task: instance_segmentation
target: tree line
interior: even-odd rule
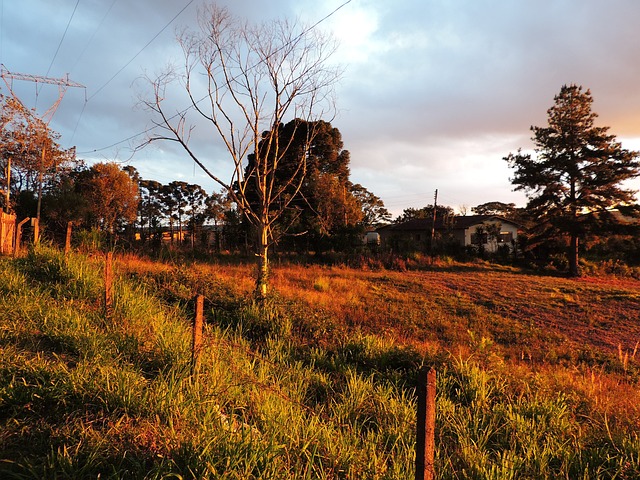
[[[136,239],[157,250],[164,234],[177,245],[187,238],[191,248],[207,240],[212,248],[250,251],[255,237],[255,228],[225,190],[208,194],[201,186],[178,180],[166,184],[142,178],[135,168],[114,163],[98,163],[89,167],[75,156],[73,149],[64,149],[58,143],[59,135],[47,128],[12,99],[3,97],[1,114],[2,128],[2,162],[5,184],[9,181],[9,195],[1,196],[5,209],[15,212],[19,218],[35,217],[40,203],[47,233],[54,238],[63,238],[68,221],[81,229],[95,229],[131,241]],[[517,208],[514,203],[488,202],[471,208],[472,214],[496,215],[520,224],[525,231],[520,250],[543,261],[564,255],[571,275],[579,275],[578,243],[596,252],[635,263],[635,238],[638,210],[632,191],[621,186],[623,181],[638,175],[637,153],[624,150],[606,128],[593,126],[596,114],[591,112],[591,93],[576,85],[564,87],[550,111],[549,127],[532,127],[537,156],[519,151],[504,158],[517,173],[512,180],[515,187],[528,191],[530,200],[526,207]],[[273,248],[285,252],[322,252],[326,250],[346,250],[358,244],[365,230],[392,220],[381,199],[362,186],[350,182],[350,153],[344,149],[340,131],[324,121],[307,122],[296,119],[263,136],[262,142],[268,141],[270,133],[276,133],[289,148],[273,178],[289,201],[272,227]],[[259,209],[260,191],[253,178],[255,154],[248,154],[242,185],[238,180],[230,187],[232,192],[243,196],[251,209]],[[442,205],[428,205],[422,208],[407,208],[392,222],[399,223],[415,218],[432,218],[434,210],[438,218],[454,218],[454,208]],[[296,167],[310,130],[315,140],[306,155],[304,179],[295,187],[286,179]],[[214,227],[206,240],[205,225]]]
[[[177,180],[164,184],[154,180],[144,179],[133,166],[121,166],[114,162],[99,163],[89,166],[75,155],[74,149],[64,150],[57,142],[59,134],[43,128],[30,113],[20,108],[9,98],[2,98],[2,138],[1,153],[5,185],[9,179],[9,195],[2,198],[5,209],[16,213],[18,218],[36,217],[38,197],[42,204],[42,218],[45,231],[53,238],[63,237],[69,221],[77,228],[105,232],[111,238],[119,237],[130,242],[135,238],[157,249],[164,233],[176,245],[187,237],[192,247],[202,242],[204,225],[214,227],[213,248],[246,249],[252,244],[253,227],[227,191],[207,193],[200,185]],[[285,181],[286,170],[295,168],[297,158],[291,152],[283,161],[283,167],[277,171],[276,182],[291,199],[283,211],[281,220],[272,227],[276,243],[282,250],[315,251],[353,247],[365,230],[391,218],[381,199],[361,185],[350,181],[350,153],[344,149],[341,135],[338,129],[323,121],[308,123],[297,119],[279,127],[278,132],[294,151],[301,149],[303,132],[313,129],[315,133],[314,143],[307,156],[306,174],[297,192],[286,190],[293,188]],[[250,173],[255,158],[249,154],[244,183],[236,182],[230,189],[238,195],[241,191],[248,205],[255,209],[260,195]],[[43,140],[47,142],[46,157],[42,159]]]
[[[279,19],[255,24],[231,15],[228,10],[212,4],[200,10],[198,27],[183,29],[177,38],[185,60],[148,79],[148,96],[142,99],[153,124],[148,142],[174,142],[221,188],[220,197],[205,195],[197,186],[175,182],[166,186],[137,178],[134,171],[125,172],[140,198],[136,219],[147,236],[165,220],[171,226],[191,228],[208,218],[215,220],[222,211],[229,212],[224,224],[232,225],[233,215],[248,237],[257,261],[256,295],[263,300],[268,292],[269,251],[278,248],[320,250],[341,243],[348,245],[358,230],[391,219],[381,200],[362,186],[349,181],[349,152],[343,149],[340,133],[323,119],[335,117],[334,87],[342,71],[330,58],[337,48],[333,39],[314,27]],[[528,194],[527,217],[531,223],[531,247],[565,242],[571,274],[579,275],[579,244],[586,236],[619,226],[620,215],[638,217],[634,195],[623,183],[639,175],[638,153],[623,149],[606,127],[595,127],[591,93],[576,85],[563,86],[548,114],[547,127],[533,127],[534,154],[519,151],[504,157],[514,172],[512,184]],[[75,159],[74,151],[61,149],[55,136],[30,115],[11,115],[17,108],[8,98],[3,104],[2,131],[6,177],[15,169],[17,174],[8,182],[16,210],[31,214],[34,197],[38,206],[50,196],[59,195],[55,202],[45,202],[50,222],[63,222],[63,212],[53,205],[88,206],[76,213],[74,220],[114,232],[119,221],[130,222],[128,206],[116,217],[101,211],[125,196],[94,195],[102,184],[128,188],[123,176],[121,185],[104,181],[103,175],[118,175],[110,164],[87,168]],[[208,128],[225,147],[232,174],[224,179],[209,162],[209,145],[192,141],[195,129]],[[188,108],[176,111],[175,104],[187,104]],[[221,206],[225,201],[234,206],[232,211]],[[39,160],[38,152],[49,152]],[[22,134],[29,130],[32,140]]]

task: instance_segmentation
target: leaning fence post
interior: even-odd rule
[[[113,252],[107,252],[105,260],[105,268],[104,272],[105,278],[104,277],[105,285],[105,296],[104,300],[105,310],[105,318],[108,322],[112,319],[113,309],[113,294],[112,290],[113,282],[113,271],[112,267],[113,257]]]
[[[13,255],[15,257],[19,254],[22,235],[22,229],[25,223],[32,219],[28,218],[30,217],[27,217],[17,224],[16,229],[15,235],[17,236],[15,238]]]
[[[196,300],[196,304],[195,317],[193,325],[192,354],[192,374],[198,373],[200,366],[200,355],[202,346],[203,324],[204,296],[202,295],[197,295]]]
[[[436,372],[434,368],[430,368],[427,372],[426,369],[421,370],[418,383],[418,403],[417,407],[416,456],[415,467],[416,465],[415,480],[433,480],[435,477],[434,462],[435,442],[435,422],[436,404],[435,400],[436,392]]]

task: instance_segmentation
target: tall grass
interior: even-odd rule
[[[421,346],[393,328],[370,329],[353,315],[374,313],[367,304],[368,279],[357,272],[351,296],[334,311],[330,300],[320,309],[311,308],[304,298],[348,291],[343,272],[311,270],[297,285],[306,292],[298,301],[283,294],[261,309],[246,299],[233,274],[199,268],[166,267],[139,263],[130,258],[116,264],[114,313],[105,320],[102,307],[102,259],[79,256],[64,257],[54,250],[40,249],[21,260],[0,259],[0,478],[40,478],[405,479],[413,477],[416,373],[425,362],[438,367],[436,472],[439,479],[572,478],[636,478],[640,476],[640,445],[633,406],[637,390],[632,372],[611,372],[582,365],[531,365],[506,359],[504,345],[495,339],[491,315],[458,331],[441,311],[414,316],[411,332],[435,324],[467,344],[462,348],[434,349],[428,341]],[[189,361],[191,298],[196,293],[206,294],[209,308],[200,371],[192,376]],[[484,309],[463,295],[455,299],[441,298],[435,302],[460,314],[486,315]],[[399,281],[383,272],[371,274],[388,280],[377,292],[397,304],[385,313],[390,316],[401,303],[385,286]],[[607,389],[616,389],[617,397],[612,400]]]
[[[0,368],[2,427],[2,476],[21,478],[81,477],[156,478],[173,475],[187,478],[366,478],[372,475],[385,479],[386,464],[398,464],[386,452],[377,452],[376,442],[359,433],[357,414],[333,398],[322,398],[322,405],[307,406],[309,391],[315,389],[315,380],[308,378],[309,366],[297,361],[291,364],[277,338],[285,337],[289,327],[268,325],[286,320],[280,312],[262,319],[255,306],[248,305],[237,311],[235,323],[207,328],[207,348],[203,356],[201,373],[195,378],[189,375],[189,325],[182,306],[165,305],[147,294],[145,288],[120,278],[115,285],[114,313],[110,324],[102,315],[99,268],[76,268],[88,258],[63,259],[56,251],[40,250],[17,262],[1,262],[4,318],[2,325],[2,361]],[[247,339],[260,340],[263,352],[257,351]],[[377,393],[382,405],[394,405]],[[410,464],[391,469],[408,471]],[[70,288],[75,281],[83,285]]]

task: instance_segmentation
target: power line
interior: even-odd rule
[[[70,17],[64,32],[61,38],[50,64],[44,77],[48,77],[49,74],[57,56],[68,31],[69,27],[77,9],[80,0],[77,1]],[[41,91],[42,87],[38,88],[38,86],[36,83],[36,94],[35,105],[37,106],[38,99],[40,91]]]
[[[77,121],[74,127],[69,143],[73,144],[73,140],[74,140],[77,129],[79,125],[84,112],[87,104],[86,92],[86,88],[85,90],[85,100],[83,104],[82,108]]]
[[[78,154],[83,155],[93,153],[95,153],[112,148],[116,146],[132,140],[140,136],[148,133],[156,128],[158,128],[154,126],[143,131],[116,142],[109,145],[101,148],[88,151],[81,152],[77,152]],[[170,118],[174,118],[180,114],[177,114]]]
[[[103,16],[101,20],[97,26],[94,30],[89,40],[85,44],[84,48],[76,60],[76,61],[70,71],[73,71],[86,52],[88,48],[91,44],[97,33],[101,27],[115,4],[117,0],[113,0],[109,7]],[[85,92],[85,100],[83,104],[82,108],[75,125],[71,136],[70,143],[73,143],[74,138],[86,107],[88,100],[86,96],[86,89]]]
[[[294,42],[299,38],[313,29],[331,17],[345,6],[352,2],[352,0],[347,0],[339,6],[299,34],[296,38],[284,45],[273,54],[276,53],[286,46]],[[155,125],[147,129],[108,146],[84,152],[77,152],[80,154],[86,154],[99,152],[132,140],[140,136],[148,133],[159,127]],[[180,111],[167,119],[171,120],[185,113],[193,108],[193,104]],[[196,105],[206,99],[210,95],[207,94],[195,102]],[[251,68],[255,68],[261,63],[259,62]],[[91,100],[97,93],[93,95],[88,99]],[[174,19],[182,12],[181,11]]]
[[[85,101],[78,119],[74,128],[71,142],[75,136],[76,132],[79,125],[87,103],[99,93],[129,65],[134,61],[136,57],[140,55],[166,28],[192,4],[194,0],[190,0],[188,4],[184,7],[138,52],[103,85]],[[135,135],[113,144],[109,146],[87,152],[77,152],[81,154],[93,153],[111,148],[122,143],[127,142],[138,136],[148,132],[149,130]],[[117,0],[113,0],[113,1],[91,38],[90,43]],[[76,66],[81,57],[83,56],[88,44],[87,45],[76,62]]]
[[[117,0],[113,0],[111,4],[103,16],[101,20],[97,26],[94,30],[90,38],[86,43],[82,51],[78,57],[76,61],[69,71],[69,72],[73,72],[73,71],[79,62],[86,52],[88,48],[92,43],[97,33],[101,27],[115,4]]]
[[[179,11],[158,33],[139,51],[121,68],[103,85],[94,93],[88,98],[88,102],[95,97],[99,93],[113,80],[128,66],[143,52],[167,27],[174,21],[192,4],[194,0],[190,0],[188,4]]]
[[[310,27],[310,28],[306,30],[309,31],[316,27],[320,24],[325,21],[351,2],[353,0],[347,0],[327,15],[318,21]]]
[[[47,71],[44,77],[48,77],[49,74],[63,42],[65,38],[67,33],[80,1],[81,0],[77,0],[77,1],[68,22],[62,37],[60,41]]]

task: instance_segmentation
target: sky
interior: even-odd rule
[[[381,198],[395,217],[408,207],[417,208],[433,203],[436,189],[439,203],[463,211],[491,200],[525,206],[526,196],[514,191],[509,179],[512,174],[503,158],[518,149],[532,150],[530,126],[544,126],[555,96],[564,84],[577,84],[591,90],[597,126],[608,126],[625,148],[640,151],[640,32],[640,1],[630,0],[332,0],[218,0],[233,14],[254,23],[286,18],[310,25],[334,36],[339,45],[331,61],[342,66],[343,74],[335,86],[337,113],[330,123],[341,131],[345,149],[351,154],[351,178]],[[48,126],[60,134],[62,147],[76,146],[77,156],[88,163],[114,161],[134,166],[143,178],[168,183],[176,179],[201,185],[209,193],[220,190],[175,144],[156,142],[142,149],[136,149],[146,138],[144,132],[152,126],[152,115],[139,104],[148,89],[144,77],[152,78],[168,65],[184,59],[175,36],[180,29],[196,29],[201,0],[0,0],[0,60],[6,72],[67,79],[85,87],[68,87]],[[7,81],[24,104],[43,115],[59,97],[58,86],[19,80]],[[202,161],[224,179],[229,166],[219,139],[207,126],[198,126],[200,136],[207,139]],[[7,84],[0,81],[0,93],[8,94]],[[640,191],[640,181],[634,180],[629,186]]]

